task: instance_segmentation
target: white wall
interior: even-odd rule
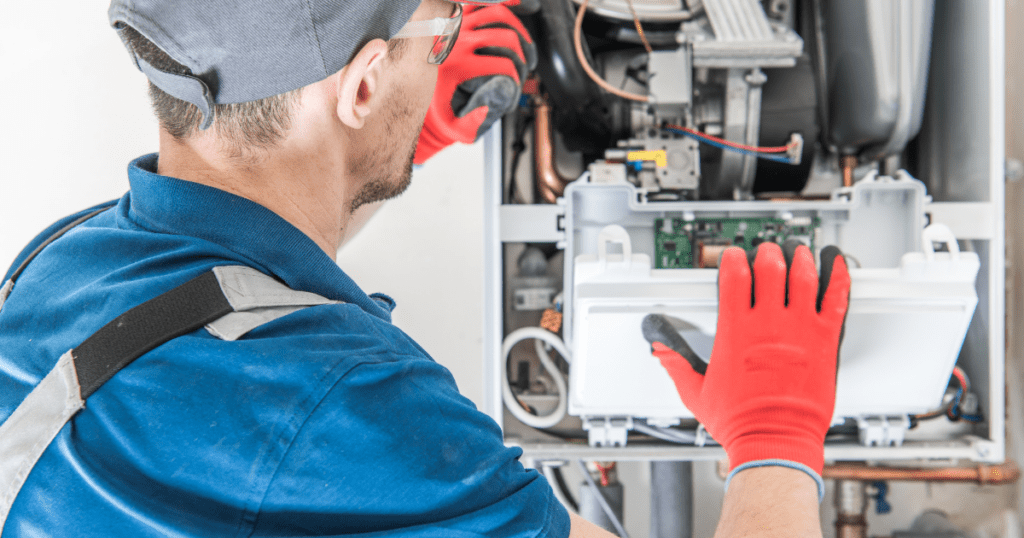
[[[115,32],[107,25],[107,0],[65,0],[58,2],[24,2],[0,1],[0,173],[0,274],[4,273],[22,247],[47,225],[72,212],[122,195],[127,189],[126,165],[132,158],[157,150],[157,125],[149,109],[145,77],[135,69]],[[390,294],[398,301],[394,320],[453,372],[464,394],[479,403],[482,393],[480,358],[481,347],[482,147],[463,146],[446,150],[416,174],[409,192],[384,207],[342,252],[338,262],[369,292],[378,291]]]
[[[480,407],[483,400],[482,347],[483,247],[483,145],[453,146],[438,154],[415,173],[410,187],[402,196],[385,204],[360,233],[340,251],[337,263],[369,293],[380,291],[390,295],[399,303],[393,315],[394,323],[407,332],[437,360],[452,371],[462,392]]]
[[[0,136],[0,264],[5,270],[22,246],[44,227],[68,213],[120,196],[127,189],[126,166],[130,158],[156,150],[156,124],[148,110],[145,79],[132,65],[116,34],[107,26],[105,0],[55,2],[0,2],[0,104],[2,108]]]

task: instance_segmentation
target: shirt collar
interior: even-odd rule
[[[129,217],[144,228],[158,232],[190,236],[213,242],[238,254],[240,262],[279,278],[292,289],[315,293],[331,299],[355,304],[370,314],[390,322],[393,303],[384,306],[369,296],[310,238],[272,211],[252,201],[212,187],[157,174],[158,154],[150,154],[134,160],[129,166]]]

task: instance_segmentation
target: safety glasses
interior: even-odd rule
[[[435,64],[441,64],[449,55],[458,37],[461,25],[463,12],[461,4],[455,4],[455,9],[453,15],[447,18],[436,18],[428,20],[409,22],[391,39],[434,36],[434,42],[427,59],[428,63]]]

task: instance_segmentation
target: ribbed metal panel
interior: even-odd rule
[[[705,0],[704,4],[717,41],[734,42],[773,41],[773,35],[762,6],[757,0]]]

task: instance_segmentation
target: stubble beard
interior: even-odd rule
[[[390,112],[384,122],[384,141],[393,143],[366,154],[353,165],[350,171],[354,175],[368,178],[353,198],[349,208],[352,213],[361,206],[394,198],[403,193],[410,186],[416,148],[423,121],[419,121],[417,127],[412,128],[414,112],[410,109],[404,91],[396,90],[391,102]],[[403,135],[412,137],[404,142],[397,140]]]

